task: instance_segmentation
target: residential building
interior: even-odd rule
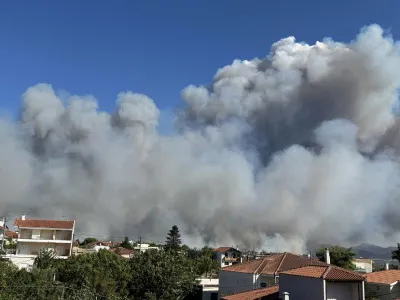
[[[218,265],[222,268],[234,265],[242,262],[242,252],[232,247],[220,247],[213,250],[213,254],[214,260],[218,261]]]
[[[225,296],[220,300],[277,300],[279,296],[279,287],[278,285],[270,287],[262,288],[245,292],[235,294],[227,296]]]
[[[110,250],[110,249],[113,245],[114,244],[110,241],[102,242],[104,241],[96,241],[91,243],[90,243],[86,245],[87,252],[98,252],[101,250]]]
[[[218,298],[219,284],[219,279],[201,278],[198,284],[200,288],[201,296],[199,299],[204,300],[217,300]]]
[[[356,271],[362,273],[371,273],[373,270],[373,261],[372,259],[362,258],[357,258],[353,260],[353,264],[356,266]]]
[[[17,240],[16,253],[12,255],[7,255],[7,258],[20,268],[30,268],[33,264],[34,259],[42,249],[49,249],[55,251],[56,255],[56,258],[64,259],[71,256],[74,231],[75,227],[75,221],[59,220],[46,220],[28,219],[23,215],[21,219],[15,219],[14,226],[18,227],[18,236]]]
[[[290,299],[303,300],[319,300],[323,299],[348,300],[365,300],[364,285],[364,276],[356,272],[330,265],[320,266],[311,265],[284,271],[279,273],[279,287],[280,295],[283,299],[283,293],[285,292],[289,294]]]
[[[366,281],[366,294],[371,297],[375,297],[381,300],[387,300],[396,299],[400,297],[400,270],[384,270],[376,272],[364,274]]]
[[[303,266],[308,265],[317,265],[326,266],[327,264],[318,260],[286,252],[267,255],[263,258],[254,260],[239,264],[234,265],[224,268],[219,271],[219,291],[220,297],[247,291],[276,285],[279,281],[279,274],[281,271]]]
[[[142,253],[149,250],[160,250],[160,248],[156,246],[150,246],[150,244],[143,243],[139,243],[135,245],[133,249],[134,249],[134,251],[140,252]]]
[[[128,259],[130,258],[134,255],[134,251],[126,248],[121,247],[117,247],[109,250],[109,251],[117,254],[123,257]]]

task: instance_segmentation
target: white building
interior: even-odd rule
[[[288,292],[290,299],[303,300],[319,300],[323,299],[330,300],[365,300],[364,283],[364,276],[358,273],[331,265],[324,266],[306,266],[281,272],[279,275],[279,287],[280,295],[283,299],[283,293]]]
[[[110,240],[110,242],[108,242],[97,241],[95,242],[90,243],[86,246],[87,252],[98,252],[101,250],[110,250],[113,244]]]
[[[375,297],[381,300],[387,300],[396,299],[400,297],[400,270],[386,270],[365,274],[364,276],[367,282],[366,287],[366,295]]]
[[[267,255],[263,258],[254,260],[239,264],[234,265],[224,268],[219,271],[219,293],[220,297],[266,287],[270,287],[279,283],[279,273],[283,270],[291,269],[307,265],[319,265],[326,266],[327,264],[323,262],[303,256],[286,252]]]
[[[5,257],[9,259],[20,268],[28,268],[32,267],[35,258],[39,253],[41,249],[47,249],[55,251],[56,255],[56,258],[64,259],[70,256],[71,254],[75,225],[75,221],[57,220],[42,220],[28,219],[23,215],[21,219],[15,219],[14,226],[18,227],[18,236],[17,240],[16,253]]]
[[[213,252],[214,260],[216,260],[221,268],[227,267],[242,262],[242,253],[238,250],[232,247],[220,247],[213,250]]]
[[[217,300],[218,298],[219,284],[219,279],[211,279],[205,278],[207,279],[199,279],[199,285],[201,288],[201,300]]]
[[[371,273],[373,270],[373,260],[371,259],[361,258],[357,258],[353,260],[353,264],[356,266],[356,270],[357,272],[366,273]]]
[[[139,243],[135,246],[134,246],[133,250],[136,251],[143,253],[144,252],[150,250],[160,250],[159,247],[154,246],[150,246],[150,244],[143,243]]]

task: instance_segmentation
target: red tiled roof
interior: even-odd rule
[[[221,247],[214,249],[213,252],[220,252],[222,253],[228,251],[232,249],[236,251],[240,251],[232,247]]]
[[[345,269],[333,265],[325,266],[315,266],[309,265],[311,266],[305,266],[281,272],[279,274],[284,274],[297,276],[317,278],[321,278],[330,281],[364,281],[364,276],[358,273]]]
[[[244,292],[222,297],[221,300],[256,300],[261,298],[262,297],[271,296],[275,294],[278,300],[279,292],[279,286],[271,286],[273,287],[268,287],[250,291]]]
[[[228,271],[244,273],[252,273],[268,275],[273,275],[280,272],[284,270],[292,269],[308,265],[327,266],[327,264],[318,260],[309,258],[299,255],[291,254],[293,253],[283,252],[285,253],[280,253],[268,255],[262,258],[223,268],[221,271]]]
[[[119,255],[130,255],[134,253],[134,251],[123,247],[116,247],[118,248],[113,248],[108,251],[113,252]]]
[[[381,271],[364,274],[364,278],[365,277],[367,282],[372,283],[390,284],[395,282],[400,281],[400,270],[385,270]]]
[[[105,242],[101,241],[94,241],[96,242],[92,242],[88,244],[87,245],[88,248],[96,245],[103,246],[109,246],[109,247],[113,246],[113,243],[110,241],[106,242],[108,241]]]
[[[5,231],[5,237],[10,238],[18,238],[18,234],[15,232],[11,231],[7,229]],[[0,228],[1,233],[3,232],[3,228],[1,225]]]
[[[14,222],[14,226],[26,228],[42,228],[63,229],[73,229],[75,221],[59,220],[44,220],[28,219],[22,220],[17,218]]]

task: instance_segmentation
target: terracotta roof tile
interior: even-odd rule
[[[279,274],[284,274],[298,276],[317,278],[321,278],[330,281],[364,281],[364,276],[358,273],[332,265],[326,266],[317,266],[306,266],[285,271],[284,271]]]
[[[114,244],[110,241],[104,241],[106,242],[100,241],[97,241],[89,243],[86,245],[88,248],[98,245],[101,246],[105,246],[112,247],[113,245]]]
[[[385,270],[381,271],[364,274],[364,278],[365,277],[367,282],[372,283],[390,284],[395,282],[400,281],[400,270]]]
[[[213,252],[220,252],[222,253],[228,251],[232,249],[238,251],[240,250],[237,250],[232,247],[220,247],[215,249],[214,248]]]
[[[123,247],[116,247],[118,248],[113,248],[108,251],[113,252],[119,255],[130,255],[134,253],[134,251]]]
[[[275,294],[276,294],[276,299],[278,299],[279,293],[279,287],[277,286],[273,286],[271,287],[263,288],[255,290],[249,291],[221,297],[221,300],[256,300],[261,298],[262,297],[271,296]]]
[[[26,228],[43,228],[64,229],[73,229],[75,221],[59,220],[44,220],[28,219],[22,220],[17,218],[14,222],[14,226]]]
[[[18,238],[18,234],[16,232],[8,230],[7,228],[5,231],[5,237],[10,238]],[[0,228],[1,234],[3,229],[3,228],[1,225]]]
[[[268,275],[272,275],[280,272],[285,270],[297,268],[302,266],[313,265],[327,266],[327,264],[318,260],[312,259],[299,255],[292,254],[292,253],[285,252],[281,253],[271,254],[266,256],[262,258],[223,268],[222,271],[228,271],[246,273],[252,273]]]

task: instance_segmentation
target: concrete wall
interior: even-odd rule
[[[257,288],[255,281],[254,275],[247,273],[233,272],[220,270],[219,275],[219,300],[221,297],[221,295],[229,295],[235,293],[247,291]]]
[[[360,300],[359,290],[361,283],[355,282],[326,282],[326,291],[327,299],[344,300]]]
[[[288,292],[291,300],[324,300],[324,295],[323,280],[319,278],[313,278],[297,276],[290,275],[284,274],[280,274],[279,279],[279,283],[280,297],[284,298],[283,297],[283,292]]]

